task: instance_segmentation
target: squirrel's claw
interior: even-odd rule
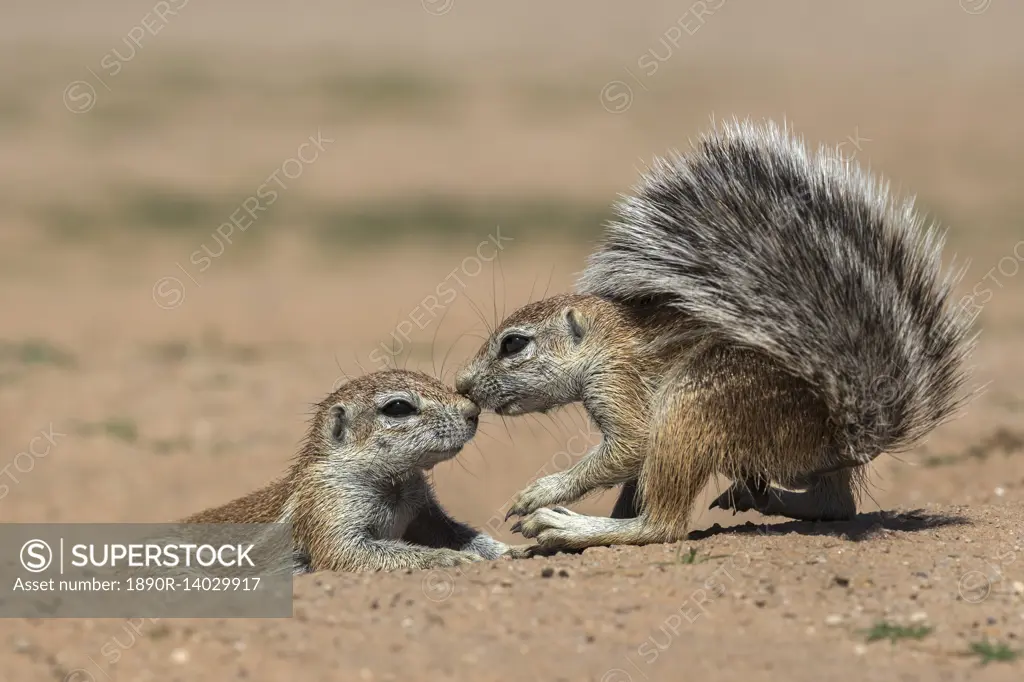
[[[713,509],[718,508],[725,510],[731,509],[733,517],[737,513],[736,509],[728,505],[721,504],[721,497],[711,503],[708,508],[709,510]]]
[[[506,515],[505,521],[507,521],[514,516],[522,517],[529,513],[517,497],[517,501],[513,503]]]
[[[520,531],[524,538],[536,538],[541,535],[543,531],[551,529],[560,529],[565,520],[565,515],[552,509],[545,507],[522,518],[517,525],[523,526]]]
[[[734,516],[737,512],[756,511],[762,511],[766,504],[766,495],[760,494],[759,491],[752,490],[750,485],[739,481],[731,486],[711,503],[709,509],[719,508],[723,510],[731,510]]]
[[[534,482],[516,495],[505,517],[506,522],[512,516],[523,517],[533,513],[539,509],[556,505],[576,498],[571,480],[563,472],[543,477]],[[572,513],[565,509],[565,513]]]
[[[514,516],[523,517],[534,511],[530,504],[528,496],[533,486],[531,486],[517,494],[512,503],[505,517],[505,521]]]
[[[579,516],[579,514],[561,506],[553,507],[547,510],[548,511],[564,516]],[[525,515],[516,522],[510,529],[513,532],[523,533],[523,521],[529,519],[535,514]]]

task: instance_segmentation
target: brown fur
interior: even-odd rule
[[[722,474],[738,481],[715,505],[818,520],[846,518],[855,513],[856,489],[862,478],[860,470],[843,469],[821,476],[822,462],[837,461],[826,407],[807,383],[785,372],[764,353],[720,342],[712,336],[680,337],[678,312],[667,315],[655,306],[629,307],[592,296],[564,295],[527,305],[509,316],[458,379],[459,390],[486,408],[500,408],[509,394],[521,389],[503,384],[506,375],[527,371],[504,366],[493,349],[510,329],[538,335],[535,360],[548,363],[541,371],[569,385],[524,390],[547,391],[562,397],[546,403],[535,395],[522,398],[533,409],[547,409],[569,401],[564,398],[579,387],[578,397],[605,437],[601,446],[569,470],[536,482],[517,496],[510,513],[523,517],[516,527],[545,546],[584,547],[599,544],[640,544],[676,541],[687,533],[693,504],[713,475]],[[619,484],[624,486],[611,520],[582,516],[563,509],[542,509],[574,501],[594,490]],[[571,316],[584,332],[577,346],[563,340],[555,333]],[[769,482],[808,489],[799,493],[767,486]],[[666,343],[668,324],[676,331],[672,343]],[[521,384],[538,387],[538,376]]]
[[[517,527],[546,546],[581,547],[612,542],[642,543],[678,539],[686,531],[695,497],[714,474],[726,474],[738,482],[712,505],[822,521],[854,515],[864,466],[883,453],[909,449],[937,426],[957,414],[975,392],[968,388],[976,311],[955,303],[953,288],[964,270],[942,266],[942,235],[914,211],[913,202],[891,196],[885,182],[826,148],[812,153],[798,136],[772,122],[733,121],[704,134],[689,152],[655,160],[631,193],[616,204],[615,216],[577,283],[577,294],[529,304],[504,321],[457,379],[457,388],[484,408],[515,416],[581,401],[604,434],[603,442],[569,470],[541,478],[519,494],[509,512],[523,517]],[[612,484],[625,484],[613,518],[586,517],[553,507]]]
[[[181,522],[194,524],[273,523],[280,518],[285,505],[291,495],[292,482],[287,478],[283,478],[247,495],[217,507],[198,512],[186,518]]]
[[[285,477],[242,498],[188,517],[185,523],[292,523],[296,572],[323,570],[363,571],[450,566],[493,558],[505,553],[508,547],[449,517],[436,500],[423,471],[454,455],[475,434],[477,407],[430,376],[398,369],[367,375],[348,382],[317,405],[304,443]],[[396,397],[417,403],[417,415],[395,420],[384,415],[381,407]]]

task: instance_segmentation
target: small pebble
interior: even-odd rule
[[[566,578],[570,576],[569,572],[565,569],[563,568],[558,571],[558,575],[561,577]]]
[[[181,648],[175,648],[170,655],[170,659],[173,663],[181,665],[188,663],[190,656],[188,650]]]
[[[1014,594],[1019,595],[1024,595],[1024,582],[1016,581],[1012,583],[1012,587]]]
[[[994,493],[997,497],[1003,497],[1005,493],[1005,489],[1002,487],[999,487],[995,488]]]
[[[840,625],[843,621],[843,617],[838,614],[831,614],[825,618],[825,624],[829,626],[836,626]]]
[[[910,621],[914,623],[920,623],[926,621],[928,618],[927,613],[923,611],[919,611],[914,613],[910,617]]]
[[[549,578],[553,576],[555,572],[553,567],[544,567],[540,574],[542,578]]]
[[[863,655],[867,653],[867,647],[862,644],[857,644],[854,648],[854,653],[857,655]]]

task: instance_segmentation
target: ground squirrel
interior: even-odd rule
[[[368,374],[345,383],[317,405],[309,430],[294,462],[286,476],[262,489],[220,507],[201,512],[185,519],[185,523],[292,523],[296,574],[320,570],[361,571],[448,567],[502,556],[509,547],[449,517],[438,503],[424,473],[438,463],[453,458],[477,431],[479,407],[426,374],[401,369]]]
[[[528,304],[505,318],[456,380],[457,389],[485,409],[512,416],[581,401],[603,434],[603,442],[570,469],[539,479],[517,495],[508,514],[521,516],[515,528],[545,547],[580,548],[596,545],[671,542],[686,536],[693,502],[714,474],[723,473],[736,483],[711,506],[812,520],[839,520],[854,515],[866,464],[882,453],[907,449],[965,405],[974,316],[952,303],[951,290],[961,274],[942,269],[942,238],[914,212],[913,202],[891,199],[887,186],[831,149],[810,153],[801,140],[775,125],[733,121],[702,137],[690,153],[657,160],[618,209],[604,242],[591,257],[575,293]],[[554,505],[575,501],[593,490],[625,484],[611,518],[583,516]]]

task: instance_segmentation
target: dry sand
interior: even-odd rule
[[[641,162],[700,133],[712,115],[784,116],[815,142],[836,144],[921,198],[923,208],[951,227],[950,252],[973,261],[961,289],[984,307],[976,378],[991,385],[966,413],[899,460],[885,456],[873,466],[871,494],[855,522],[818,525],[701,511],[688,542],[477,565],[461,571],[356,576],[325,574],[296,579],[294,618],[276,621],[147,621],[95,620],[0,620],[0,681],[68,680],[600,680],[739,679],[1020,680],[1024,661],[981,663],[978,642],[1024,651],[1024,283],[1021,216],[1022,9],[1011,2],[773,3],[772,9],[728,0],[651,76],[638,65],[690,8],[655,2],[642,16],[615,3],[519,3],[502,10],[441,2],[382,8],[376,3],[311,3],[287,12],[271,2],[201,4],[193,0],[103,86],[89,75],[149,9],[136,3],[106,3],[101,10],[23,2],[4,10],[0,164],[0,467],[8,465],[41,430],[61,434],[45,457],[23,460],[0,503],[3,521],[166,521],[246,493],[282,472],[303,433],[309,407],[347,374],[375,368],[373,352],[454,272],[458,294],[441,319],[428,316],[403,345],[402,363],[450,378],[488,323],[532,297],[568,289],[590,246],[516,214],[515,207],[543,198],[570,212],[601,209],[630,185]],[[509,498],[540,472],[574,461],[597,436],[574,409],[550,419],[484,419],[481,435],[462,455],[433,474],[440,498],[455,516],[515,541],[500,517]],[[373,247],[322,238],[316,216],[360,202],[374,210],[436,195],[484,207],[468,233],[384,240]],[[200,272],[189,255],[214,243],[214,229],[317,130],[332,140],[266,215]],[[94,84],[97,100],[87,113],[68,112],[61,93],[79,78]],[[479,261],[477,246],[499,232],[506,237],[499,260]],[[200,208],[169,220],[162,195],[187,198]],[[576,504],[580,511],[608,514],[613,493]],[[600,98],[606,83],[630,84],[629,106],[614,114],[622,89]],[[880,623],[917,636],[868,641]],[[402,228],[446,222],[413,213]]]

